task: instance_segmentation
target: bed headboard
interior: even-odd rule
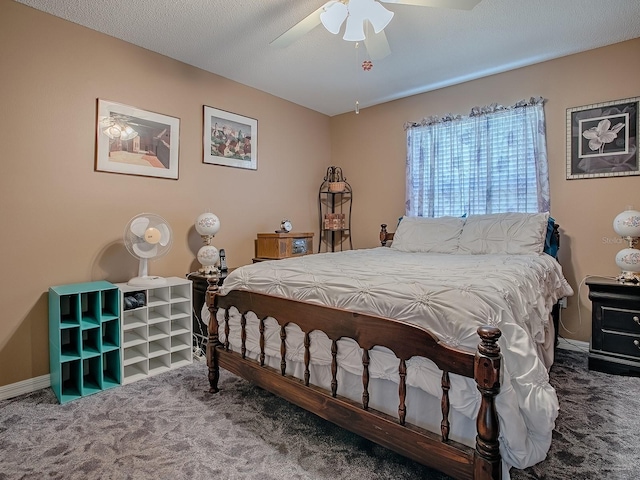
[[[549,217],[546,234],[544,252],[556,259],[560,243],[559,226],[553,218]],[[392,241],[394,236],[394,232],[387,232],[387,224],[381,224],[381,230],[379,236],[381,245],[386,246],[388,242]]]

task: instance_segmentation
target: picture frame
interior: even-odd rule
[[[567,109],[566,118],[567,138],[566,179],[576,179],[640,175],[640,155],[638,149],[638,137],[640,97],[624,99],[571,108]]]
[[[257,157],[258,123],[256,119],[240,115],[204,105],[203,148],[203,163],[221,165],[253,170],[257,170]]]
[[[149,111],[107,100],[98,99],[96,130],[97,137],[96,148],[96,171],[164,178],[177,180],[179,175],[179,141],[180,119],[175,117]]]

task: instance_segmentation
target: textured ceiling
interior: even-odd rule
[[[352,110],[357,99],[361,108],[590,49],[640,37],[640,0],[483,0],[471,11],[401,5],[384,4],[396,14],[385,30],[392,53],[384,59],[376,60],[371,71],[364,71],[360,65],[366,58],[366,50],[329,33],[320,25],[302,38],[284,49],[273,48],[269,43],[323,4],[324,0],[54,0],[16,0],[21,3],[269,93],[331,116]]]

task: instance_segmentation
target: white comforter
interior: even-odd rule
[[[508,467],[525,468],[544,459],[549,448],[558,408],[556,393],[550,384],[545,362],[537,353],[549,339],[551,308],[560,297],[573,295],[573,291],[564,278],[559,264],[548,255],[467,255],[404,253],[386,247],[314,255],[250,265],[235,270],[225,280],[222,293],[235,289],[246,289],[398,319],[426,327],[448,345],[475,349],[479,341],[476,331],[479,325],[491,324],[501,329],[500,345],[503,357],[503,377],[497,403],[501,423],[500,446],[505,465],[505,478],[508,478]],[[416,358],[408,363],[407,384],[440,398],[440,373],[432,362]],[[454,414],[473,419],[478,409],[480,396],[474,384],[456,377],[451,392],[451,406]],[[372,353],[371,377],[397,381],[397,359],[388,350],[378,349]],[[351,373],[358,374],[362,371],[360,350],[342,340],[339,351],[341,366]],[[280,341],[276,324],[267,327],[267,353],[278,357]],[[248,325],[253,334],[247,346],[253,357],[260,351],[256,341],[257,324],[250,321]],[[298,345],[290,345],[287,356],[301,361],[303,349]],[[330,353],[312,352],[315,362],[329,364]],[[474,432],[460,433],[462,442],[473,445]],[[230,333],[231,344],[238,343],[239,331]],[[314,334],[312,343],[322,343],[322,335]],[[474,424],[471,420],[467,425],[474,430]]]

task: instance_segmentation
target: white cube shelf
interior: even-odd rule
[[[192,363],[192,300],[191,296],[192,288],[191,280],[178,277],[169,277],[164,285],[145,288],[124,283],[116,284],[120,291],[121,321],[122,384],[126,384],[157,374]],[[125,311],[124,297],[137,292],[145,293],[146,305]]]

